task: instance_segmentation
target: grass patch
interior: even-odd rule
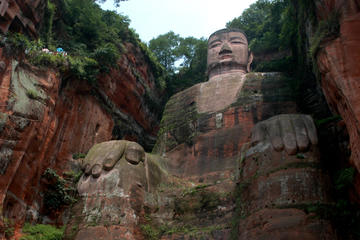
[[[25,235],[20,238],[20,240],[59,240],[63,239],[64,227],[60,228],[57,228],[51,225],[46,225],[42,224],[32,225],[26,222],[22,230],[22,231]]]

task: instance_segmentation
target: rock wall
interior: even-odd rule
[[[316,1],[316,13],[319,21],[323,20],[326,21],[328,17],[336,11],[339,13],[340,34],[337,38],[329,40],[325,39],[322,41],[321,48],[316,57],[317,61],[317,65],[321,75],[321,85],[328,103],[331,109],[335,114],[339,114],[345,122],[350,138],[351,158],[351,162],[360,172],[360,127],[359,123],[360,117],[359,92],[360,72],[359,64],[360,54],[360,48],[359,44],[360,38],[360,1],[355,0],[343,1],[336,0],[332,1]]]
[[[72,78],[63,79],[57,71],[49,69],[40,69],[30,65],[24,61],[19,62],[10,56],[6,56],[1,48],[0,57],[2,61],[3,70],[0,74],[0,191],[0,201],[2,213],[6,218],[13,219],[16,224],[21,224],[26,219],[30,221],[41,220],[45,221],[43,208],[44,182],[42,175],[47,168],[56,169],[60,173],[72,170],[72,166],[77,163],[72,156],[77,153],[85,153],[96,143],[118,138],[136,140],[151,149],[154,143],[160,111],[151,111],[149,100],[159,104],[160,98],[150,69],[145,61],[140,49],[128,43],[128,50],[118,63],[117,69],[112,69],[108,75],[99,76],[96,86],[90,86],[87,82]],[[120,132],[113,136],[115,126],[119,126],[126,131]],[[60,210],[57,215],[62,214]]]
[[[36,1],[28,0],[2,0],[0,3],[0,17],[1,21],[0,26],[0,31],[5,34],[10,30],[16,32],[22,32],[34,37],[38,36],[37,32],[40,27],[42,18],[46,4],[46,0],[34,0]]]
[[[328,219],[323,219],[319,209],[327,207],[332,209],[333,203],[330,193],[330,179],[321,168],[320,158],[317,146],[309,148],[305,153],[299,153],[295,155],[289,155],[284,151],[277,152],[272,149],[270,142],[265,141],[249,148],[244,155],[241,164],[241,169],[238,193],[238,239],[333,239],[338,239],[332,225]]]

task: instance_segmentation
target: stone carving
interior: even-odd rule
[[[302,238],[303,234],[310,239],[318,239],[324,236],[333,240],[335,235],[329,222],[313,218],[300,209],[295,209],[297,204],[303,205],[316,203],[325,204],[330,203],[327,178],[317,167],[320,159],[316,145],[318,140],[314,123],[309,115],[296,114],[296,105],[292,97],[291,90],[280,74],[268,73],[249,73],[252,56],[249,50],[246,35],[240,30],[224,29],[216,32],[210,36],[208,44],[208,63],[209,81],[194,86],[172,97],[166,107],[155,152],[166,156],[166,174],[154,162],[159,163],[160,157],[151,158],[138,143],[124,141],[113,141],[96,145],[90,151],[84,161],[85,174],[78,183],[78,190],[83,199],[82,211],[84,218],[75,239],[94,239],[101,231],[103,239],[111,239],[116,234],[127,239],[142,239],[138,227],[141,222],[149,224],[145,217],[143,209],[147,209],[147,219],[154,225],[181,226],[188,223],[193,228],[217,229],[215,231],[200,232],[197,236],[205,239],[230,239],[228,224],[233,218],[241,218],[236,226],[240,231],[238,235],[239,239],[265,239],[267,235],[274,239]],[[186,233],[164,235],[161,239],[188,239]],[[85,226],[95,219],[98,224],[97,228]],[[159,191],[159,185],[152,183],[153,179],[158,183],[162,182],[165,186]],[[182,187],[189,190],[189,186],[195,186],[194,190],[181,191]],[[237,188],[241,192],[241,196],[234,195]],[[106,232],[103,228],[104,222],[109,225]],[[261,228],[254,222],[261,222]],[[177,180],[169,184],[173,178]],[[242,198],[238,202],[235,198]],[[242,203],[235,206],[235,202]]]
[[[136,165],[144,161],[145,156],[145,152],[142,146],[137,143],[123,140],[124,141],[113,141],[106,144],[98,144],[93,147],[89,152],[84,160],[83,165],[84,171],[86,176],[91,174],[93,178],[98,178],[103,170],[108,171],[114,168],[115,164],[121,159],[128,162],[133,165]]]
[[[203,184],[211,184],[219,193],[240,191],[240,196],[236,197],[239,203],[236,207],[229,202],[220,206],[217,214],[222,216],[222,221],[229,222],[227,209],[237,209],[232,218],[238,218],[238,239],[301,239],[305,236],[310,239],[337,239],[329,221],[317,219],[303,211],[297,205],[332,204],[329,195],[329,178],[319,169],[320,159],[317,144],[318,140],[315,125],[311,117],[307,115],[298,114],[292,91],[287,82],[285,77],[278,73],[249,73],[252,56],[249,50],[246,36],[242,31],[234,29],[222,29],[211,35],[208,42],[208,67],[209,81],[198,84],[172,97],[168,103],[164,112],[161,130],[162,134],[158,140],[156,152],[167,155],[169,172],[179,177]],[[212,235],[205,235],[209,239],[228,239],[227,230],[223,229],[218,231],[220,237],[216,238]],[[190,140],[183,136],[183,132],[192,132]],[[198,217],[199,222],[206,221],[204,217]],[[189,117],[183,119],[182,114]],[[208,211],[208,216],[213,213]],[[186,126],[196,126],[191,128]]]
[[[283,114],[260,122],[253,128],[251,144],[244,144],[240,167],[239,191],[241,191],[239,198],[242,204],[238,206],[238,211],[241,215],[238,239],[320,239],[337,239],[336,234],[328,220],[321,219],[319,216],[315,217],[317,211],[307,212],[309,207],[315,206],[332,207],[329,185],[331,186],[329,178],[320,168],[320,159],[318,150],[316,146],[317,138],[314,123],[308,115],[289,115]],[[295,151],[302,151],[294,156]],[[303,129],[295,132],[295,128]]]
[[[77,216],[81,216],[80,225],[78,220],[74,220],[78,225],[74,234],[70,228],[67,236],[75,236],[75,239],[110,239],[141,239],[139,227],[141,220],[144,216],[144,210],[145,194],[160,183],[163,174],[157,166],[151,164],[152,160],[150,155],[145,153],[144,148],[137,143],[123,140],[115,140],[97,144],[92,147],[83,162],[84,174],[79,181],[77,188],[82,200],[73,210]],[[148,179],[149,172],[156,173],[157,178]]]
[[[209,37],[208,44],[208,53],[207,62],[209,78],[211,82],[216,75],[224,74],[232,72],[236,72],[238,75],[243,74],[250,72],[250,65],[252,61],[253,56],[248,47],[248,42],[245,33],[240,30],[236,29],[223,29],[214,33]]]
[[[310,145],[317,145],[318,141],[317,137],[316,128],[312,119],[309,115],[293,114],[282,114],[256,124],[252,130],[251,139],[251,144],[256,144],[262,141],[269,140],[273,148],[277,151],[281,151],[285,149],[287,153],[291,155],[295,154],[299,151],[302,152],[307,151]]]

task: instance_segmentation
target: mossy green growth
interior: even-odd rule
[[[8,117],[8,115],[4,113],[1,113],[0,111],[0,133],[1,133],[7,121]]]
[[[334,115],[336,116],[331,116],[326,118],[320,119],[315,119],[315,123],[317,127],[322,127],[320,126],[325,125],[331,122],[337,122],[343,119],[342,118],[340,115]]]
[[[12,220],[5,217],[0,217],[3,223],[3,225],[4,226],[0,227],[0,232],[3,232],[5,235],[6,239],[12,239],[10,238],[14,236],[14,222]]]
[[[52,47],[52,42],[53,38],[52,37],[52,33],[53,21],[56,9],[56,5],[49,0],[47,0],[47,5],[45,10],[44,15],[43,21],[44,23],[41,35],[44,40],[47,47]]]
[[[345,168],[340,171],[339,172],[335,181],[335,187],[337,190],[341,190],[352,185],[354,181],[355,177],[356,169],[353,167],[348,167],[350,168]]]
[[[339,20],[340,18],[340,14],[339,12],[334,10],[329,14],[327,18],[319,22],[314,35],[310,40],[310,55],[312,60],[313,66],[313,72],[316,76],[318,80],[320,79],[320,75],[319,70],[317,66],[317,62],[316,57],[322,46],[322,43],[327,40],[328,41],[335,38],[339,36],[340,32],[340,24]]]
[[[329,14],[327,18],[319,22],[315,33],[313,38],[311,39],[310,44],[310,53],[313,59],[315,59],[317,54],[321,47],[321,43],[325,40],[330,40],[339,36],[340,32],[340,21],[339,23],[340,14],[339,12],[334,10]]]
[[[195,102],[188,103],[188,99],[192,99],[188,92],[185,92],[185,94],[181,94],[175,95],[170,99],[166,105],[160,125],[160,129],[158,133],[158,140],[155,147],[153,152],[157,153],[158,149],[162,147],[161,145],[165,145],[167,150],[171,149],[180,144],[185,143],[191,146],[193,144],[193,140],[197,135],[197,130],[196,128],[198,120],[201,116],[197,111]]]
[[[67,181],[62,178],[52,169],[48,167],[43,174],[42,177],[46,179],[48,183],[48,185],[44,194],[44,204],[46,208],[50,211],[55,211],[59,209],[64,206],[72,204],[76,202],[76,189],[72,185],[72,183]]]
[[[37,92],[32,89],[28,89],[26,92],[26,95],[31,99],[37,100],[35,99],[39,98],[39,96]]]
[[[241,91],[238,96],[236,101],[230,106],[249,106],[254,104],[260,101],[271,102],[294,101],[294,95],[295,89],[294,85],[295,79],[291,78],[286,75],[282,73],[277,72],[271,73],[259,73],[253,72],[245,74],[245,81]]]
[[[29,59],[30,63],[34,65],[35,66],[45,68],[58,68],[64,71],[66,71],[65,70],[67,66],[67,57],[64,56],[60,54],[53,54],[37,51],[39,52],[34,52],[30,55]]]
[[[139,226],[142,232],[144,235],[145,239],[150,240],[158,240],[161,235],[161,231],[158,229],[154,227],[149,224],[144,224]]]
[[[181,195],[181,196],[175,198],[174,203],[175,207],[174,212],[179,215],[190,214],[194,214],[199,213],[205,211],[210,211],[216,209],[221,203],[224,197],[224,194],[206,189],[209,185],[200,185],[189,189],[185,189]]]
[[[60,228],[57,228],[51,225],[47,225],[43,224],[32,225],[26,222],[22,230],[22,231],[25,235],[20,238],[20,240],[59,240],[63,239],[64,227]]]
[[[231,226],[230,239],[234,240],[238,239],[239,233],[239,224],[241,220],[247,218],[248,214],[245,209],[246,203],[243,198],[242,194],[246,191],[250,184],[249,182],[243,182],[238,184],[235,190],[234,197],[235,195],[235,209],[231,222]]]
[[[80,153],[75,153],[72,155],[73,159],[78,160],[76,159],[85,158],[86,157],[86,153],[82,153],[78,152]]]
[[[145,237],[145,239],[154,240],[160,239],[163,235],[164,236],[175,234],[182,234],[193,238],[190,239],[208,239],[205,237],[212,232],[218,230],[220,230],[226,228],[226,226],[220,225],[214,225],[203,227],[198,227],[191,225],[186,224],[177,226],[172,226],[165,224],[157,226],[153,226],[150,224],[145,224],[140,226],[143,233]]]

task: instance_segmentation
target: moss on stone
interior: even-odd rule
[[[196,127],[199,116],[195,102],[188,101],[192,99],[191,92],[184,92],[184,93],[175,95],[170,99],[166,105],[160,125],[160,129],[158,133],[158,142],[157,142],[153,152],[157,153],[161,153],[164,148],[169,150],[180,144],[185,143],[189,145],[193,145],[193,140],[197,135],[197,131]]]
[[[8,117],[8,115],[4,113],[1,113],[0,111],[0,133],[2,132],[5,125],[7,121]]]
[[[194,214],[199,213],[205,211],[210,211],[216,209],[221,203],[224,196],[223,194],[206,189],[209,185],[199,185],[189,189],[185,189],[181,195],[176,197],[174,201],[175,207],[174,211],[178,215],[190,214]]]
[[[295,81],[294,79],[289,77],[282,73],[253,73],[255,72],[246,74],[244,86],[237,97],[237,100],[230,107],[243,106],[247,106],[255,104],[262,101],[267,102],[274,102],[295,101],[295,87],[293,86]]]
[[[13,111],[18,113],[24,116],[28,116],[29,118],[36,117],[40,120],[45,107],[44,103],[47,97],[46,93],[42,89],[38,87],[38,81],[33,74],[28,72],[20,66],[19,66],[17,61],[14,60],[12,64],[12,70],[11,87],[14,94],[10,99],[10,102],[13,102]]]

